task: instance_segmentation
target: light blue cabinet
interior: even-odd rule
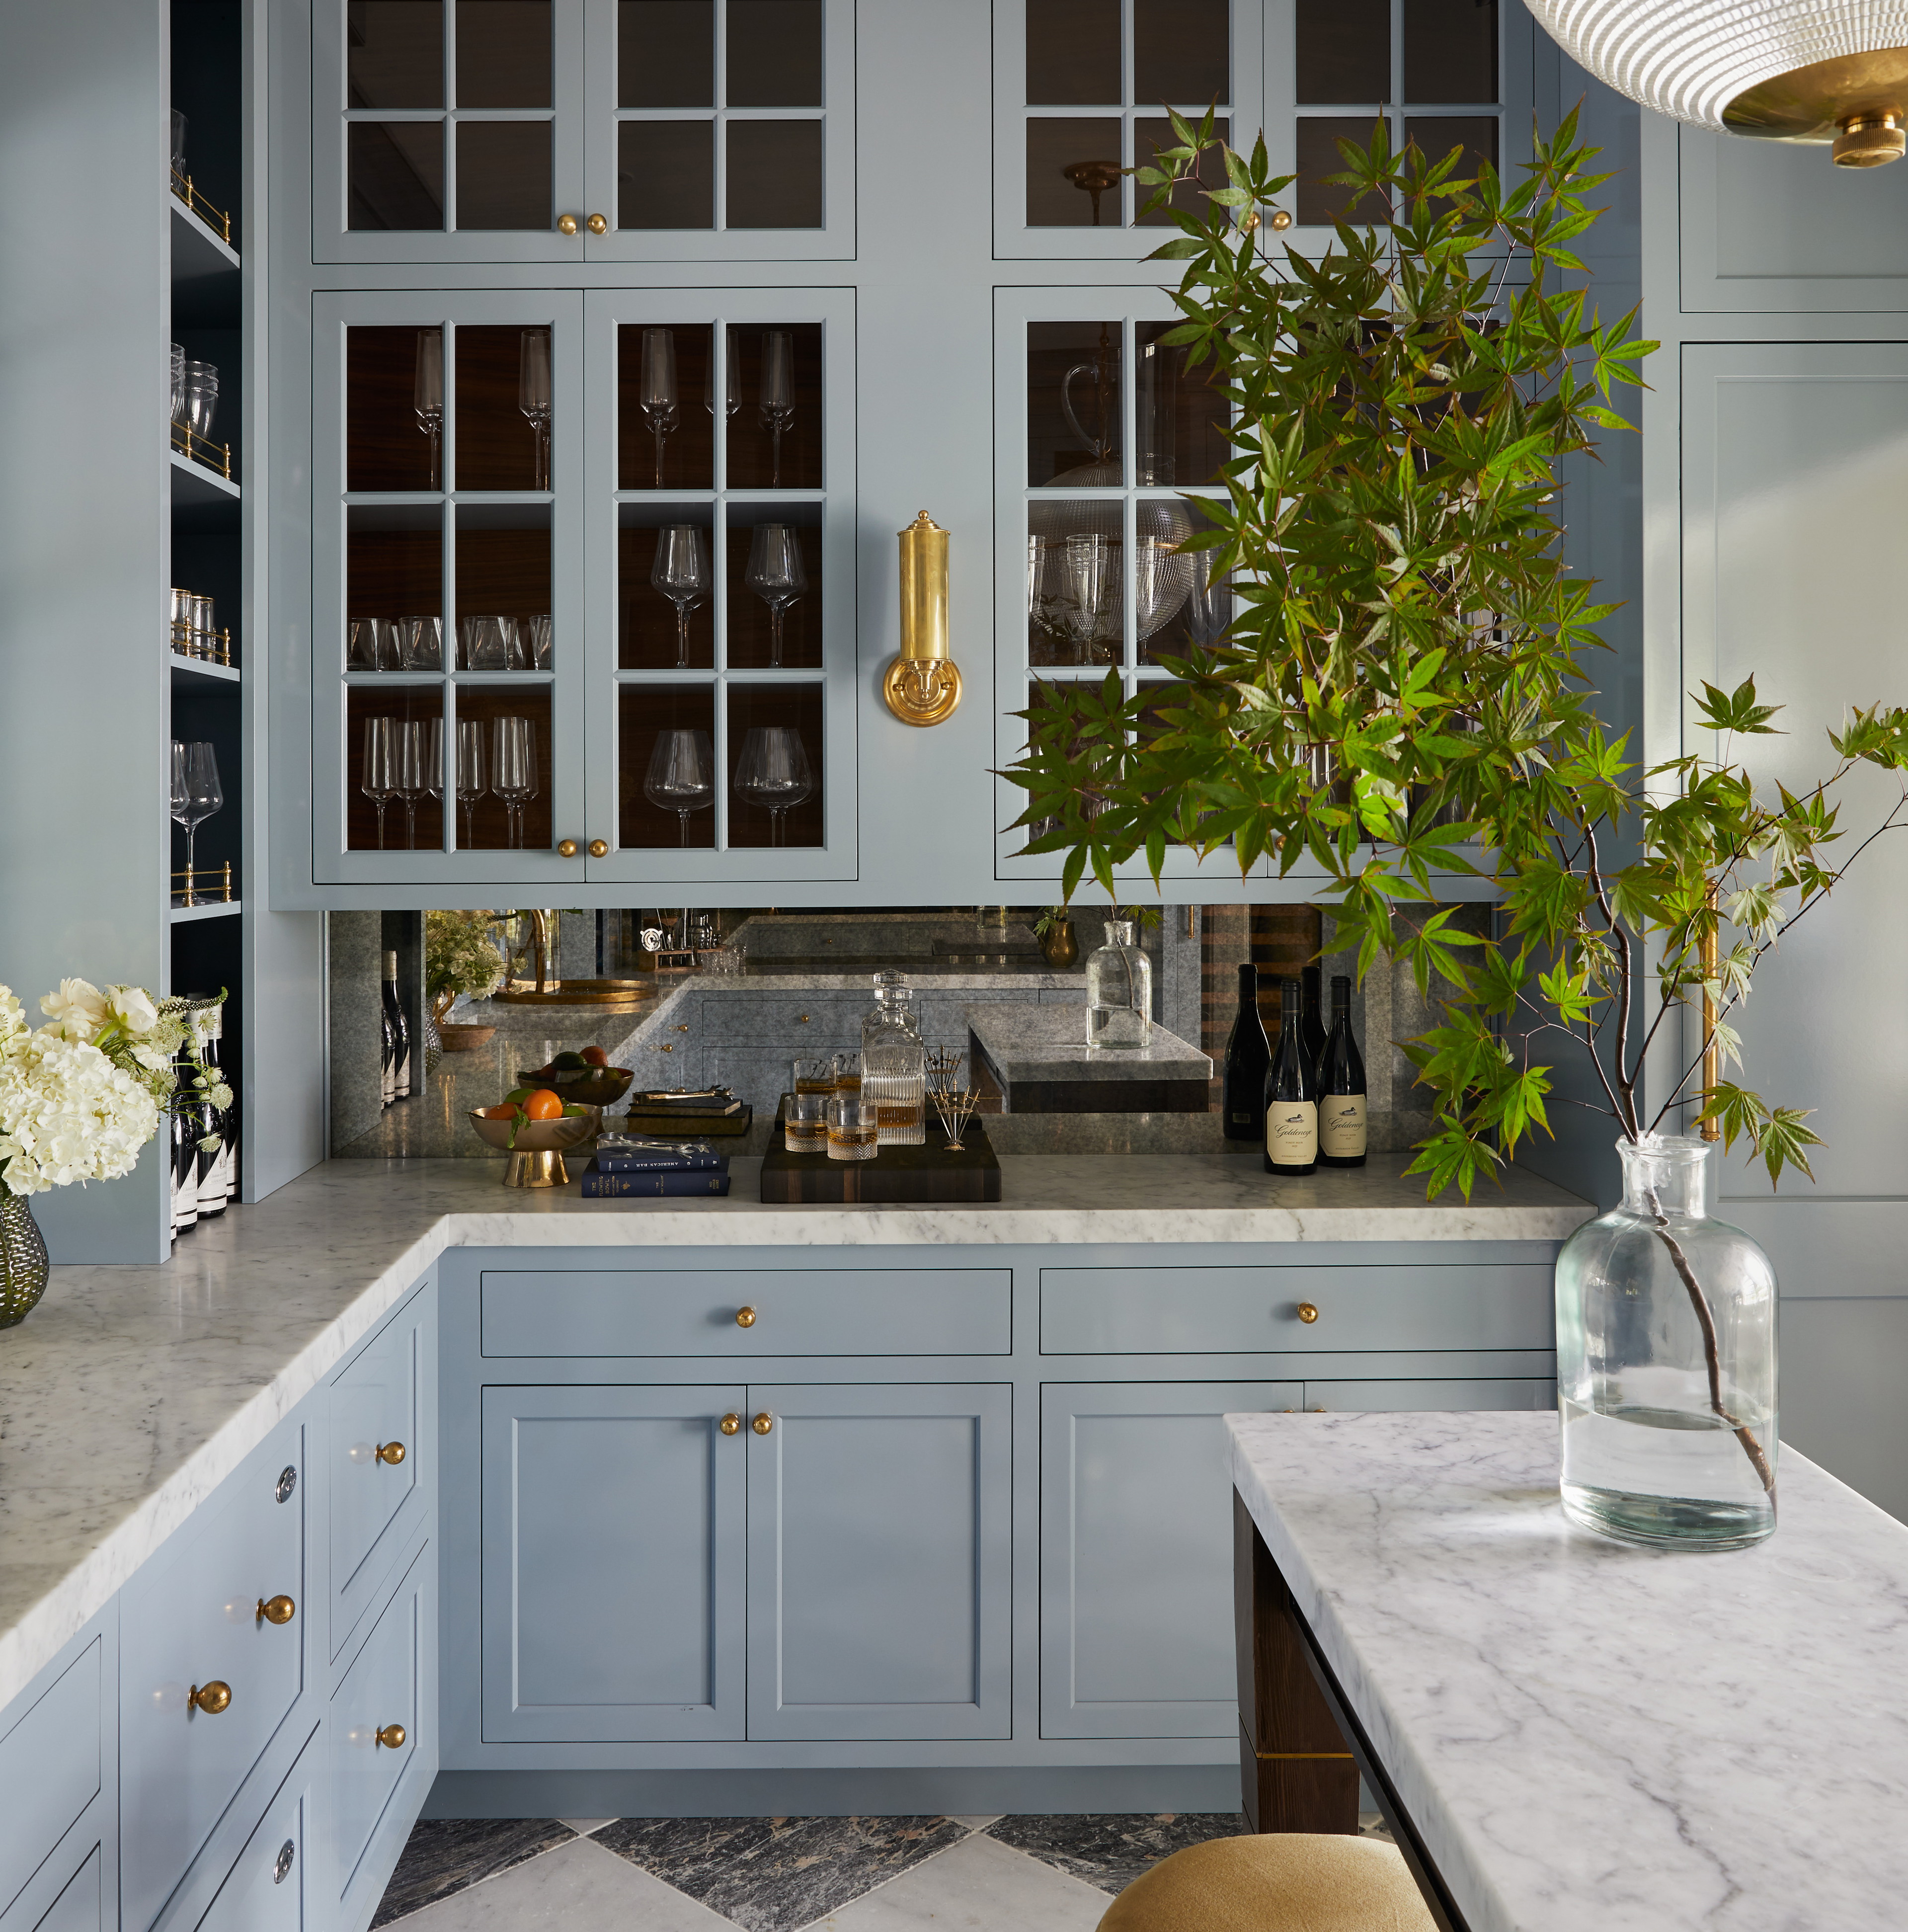
[[[331,1924],[319,1887],[314,1853],[317,1841],[317,1765],[322,1752],[314,1742],[306,1748],[247,1843],[204,1918],[199,1922],[197,1932],[315,1932]]]
[[[104,1932],[110,1923],[103,1880],[103,1859],[100,1849],[96,1846],[89,1851],[81,1868],[67,1882],[47,1913],[37,1922],[34,1932]]]

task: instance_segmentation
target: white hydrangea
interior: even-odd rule
[[[14,1030],[0,1047],[0,1180],[14,1194],[28,1195],[76,1180],[112,1178],[132,1172],[142,1146],[158,1131],[159,1104],[146,1087],[90,1043],[64,1038],[54,1027],[34,1034]]]

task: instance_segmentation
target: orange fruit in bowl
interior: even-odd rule
[[[531,1120],[542,1121],[559,1118],[562,1115],[563,1105],[560,1096],[548,1089],[539,1088],[530,1092],[522,1103],[522,1109],[526,1117]]]
[[[515,1117],[519,1110],[514,1103],[506,1102],[482,1110],[482,1117],[494,1120],[507,1120]]]

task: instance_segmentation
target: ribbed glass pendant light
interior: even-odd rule
[[[1900,158],[1908,122],[1908,0],[1526,0],[1534,16],[1579,64],[1629,98],[1681,122],[1729,134],[1832,144],[1836,165],[1867,168]]]

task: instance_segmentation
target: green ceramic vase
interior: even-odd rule
[[[18,1324],[37,1305],[46,1290],[49,1273],[49,1254],[26,1198],[13,1192],[0,1180],[0,1329]]]

